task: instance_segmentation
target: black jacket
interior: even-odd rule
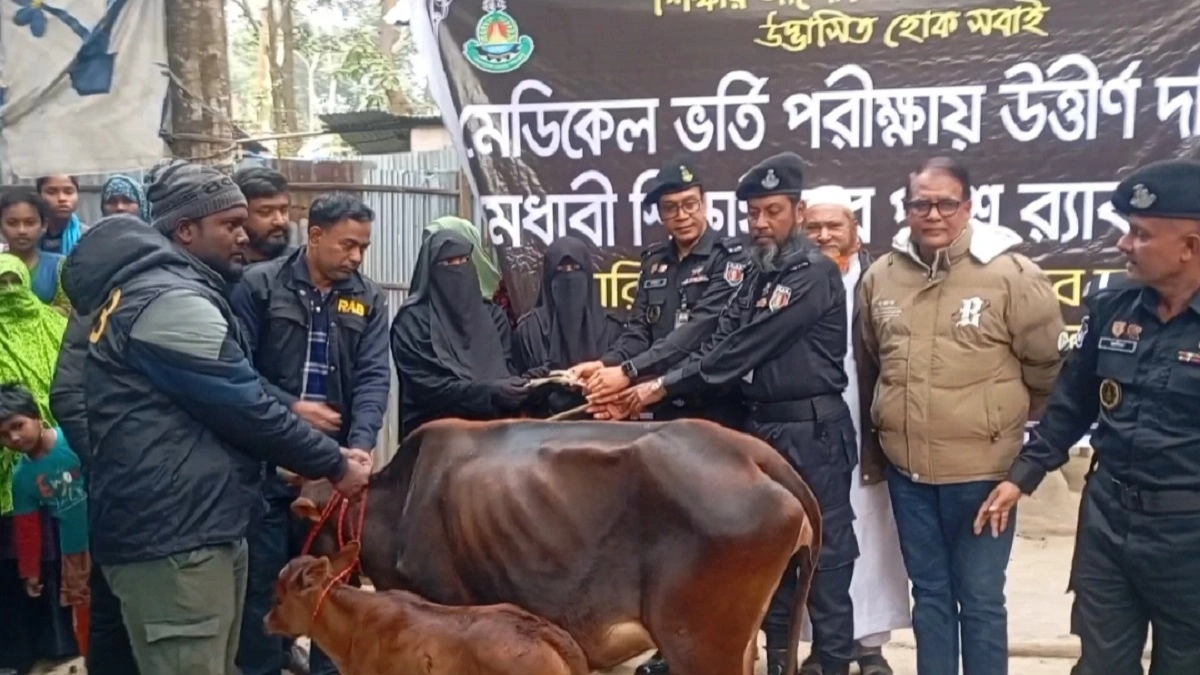
[[[64,272],[64,288],[79,314],[90,318],[84,355],[79,339],[67,342],[51,406],[63,412],[69,441],[86,428],[82,453],[89,456],[89,509],[93,556],[102,565],[143,561],[242,539],[261,506],[261,461],[273,462],[307,477],[340,480],[347,467],[335,441],[316,432],[267,394],[247,358],[237,321],[223,296],[224,283],[212,270],[136,219],[118,216],[89,232],[69,257]],[[80,337],[78,316],[73,337]]]
[[[331,368],[326,384],[327,403],[341,412],[343,426],[337,438],[345,446],[369,450],[375,447],[387,410],[390,381],[387,296],[375,283],[360,273],[336,284],[328,304],[331,312],[328,346]],[[254,365],[269,384],[267,390],[289,406],[297,400],[304,388],[310,319],[309,293],[314,292],[308,280],[304,257],[306,249],[302,247],[284,257],[250,266],[231,294],[231,303],[243,326]]]

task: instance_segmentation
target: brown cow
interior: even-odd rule
[[[592,669],[610,669],[657,645],[674,671],[691,675],[750,675],[757,635],[771,596],[792,556],[800,553],[800,578],[787,671],[794,673],[801,615],[815,567],[820,539],[820,513],[815,496],[782,456],[762,441],[703,420],[648,423],[442,420],[423,426],[404,440],[395,459],[372,478],[364,505],[359,500],[340,512],[345,522],[364,514],[362,568],[378,589],[404,588],[446,605],[515,604],[564,628],[581,646]],[[333,494],[327,482],[307,483],[292,511],[315,521]],[[336,517],[324,523],[314,541],[315,551],[335,549],[336,532],[354,528]]]
[[[406,591],[375,592],[354,588],[343,583],[359,559],[359,543],[353,541],[329,558],[300,557],[286,565],[275,586],[275,603],[264,621],[268,632],[295,638],[307,634],[328,655],[341,672],[357,675],[390,675],[394,673],[421,673],[425,675],[588,675],[588,666],[583,652],[564,630],[513,605],[504,604],[481,607],[450,607],[434,604]]]

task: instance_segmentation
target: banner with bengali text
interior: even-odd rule
[[[1071,328],[1079,324],[1081,292],[1124,268],[1115,242],[1128,225],[1107,202],[1113,186],[1130,168],[1156,159],[1194,155],[1200,125],[1200,1],[1148,0],[1097,4],[1088,0],[510,0],[414,0],[413,33],[432,73],[431,87],[479,194],[477,221],[500,252],[505,277],[517,309],[527,310],[537,299],[541,253],[552,240],[573,233],[592,242],[603,302],[616,311],[628,310],[634,296],[640,248],[665,236],[654,209],[641,209],[643,187],[664,161],[691,154],[707,189],[711,224],[725,234],[746,234],[745,208],[732,194],[739,175],[773,152],[795,151],[807,160],[807,185],[839,184],[853,193],[863,239],[876,255],[886,251],[904,216],[901,206],[905,176],[930,156],[958,154],[971,169],[975,226],[1005,225],[1024,237],[1024,250],[1050,274]]]

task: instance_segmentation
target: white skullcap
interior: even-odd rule
[[[853,212],[852,199],[851,195],[844,187],[832,185],[813,188],[803,193],[803,200],[808,206],[821,205],[828,205],[839,206]]]

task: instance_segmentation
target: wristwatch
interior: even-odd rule
[[[628,377],[630,381],[636,381],[638,374],[638,372],[632,361],[628,360],[620,364],[622,372]]]

